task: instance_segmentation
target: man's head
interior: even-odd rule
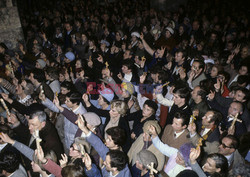
[[[29,120],[28,121],[29,129],[31,134],[33,134],[36,130],[40,130],[39,131],[45,127],[46,123],[47,116],[45,112],[41,111],[37,111],[33,113],[32,113]]]
[[[73,84],[72,83],[68,81],[65,81],[61,83],[61,92],[64,96],[65,95],[71,91],[73,90]]]
[[[155,114],[158,108],[158,106],[154,101],[150,100],[146,100],[143,106],[142,115],[145,117],[149,117]]]
[[[175,105],[177,105],[179,107],[183,106],[189,99],[190,95],[189,89],[187,87],[183,87],[181,88],[175,88],[173,91],[174,98],[173,100]]]
[[[239,145],[239,141],[235,136],[231,135],[228,135],[223,138],[222,139],[219,146],[219,153],[225,156],[231,155],[232,153],[236,151],[237,148],[238,150]]]
[[[70,32],[72,30],[73,26],[70,22],[65,22],[64,26],[67,32]]]
[[[125,144],[126,139],[126,135],[124,130],[117,126],[118,127],[114,127],[107,129],[106,134],[107,132],[107,137],[105,141],[106,141],[106,146],[110,149],[117,149],[123,145]]]
[[[127,59],[131,59],[132,57],[132,52],[130,50],[126,50],[123,55],[123,59],[126,60]]]
[[[72,108],[76,106],[80,106],[79,105],[81,101],[81,97],[80,93],[76,92],[74,93],[68,93],[66,96],[65,104],[66,104],[68,108]]]
[[[31,71],[29,76],[29,80],[35,85],[38,83],[40,83],[44,81],[45,81],[46,78],[45,75],[44,71],[40,69],[35,69]]]
[[[233,96],[234,100],[234,101],[238,101],[242,103],[246,101],[247,101],[247,99],[249,92],[246,88],[238,88],[235,93],[234,98]]]
[[[243,112],[244,107],[243,106],[241,102],[235,101],[231,103],[228,110],[228,115],[235,116],[237,115],[235,114],[237,114],[241,115]]]
[[[190,117],[185,114],[178,112],[176,112],[174,116],[173,122],[172,124],[173,130],[177,133],[178,133],[182,131],[187,128],[188,125],[190,120]]]
[[[213,126],[218,124],[220,120],[221,122],[222,118],[222,114],[219,112],[212,110],[208,111],[202,118],[202,125],[206,127],[204,128],[212,128]]]
[[[127,162],[127,158],[126,154],[118,150],[110,150],[107,154],[104,163],[105,166],[107,171],[112,172],[112,174],[117,174],[118,171],[118,173],[126,167]]]
[[[186,52],[182,50],[178,50],[177,52],[176,50],[175,57],[175,62],[179,63],[177,64],[181,64],[185,61],[186,53]]]
[[[218,153],[213,153],[208,155],[206,163],[204,164],[202,168],[204,172],[207,172],[211,174],[218,173],[223,174],[227,174],[228,168],[228,163],[226,158],[222,155]]]
[[[191,93],[191,96],[193,100],[197,103],[202,102],[200,101],[205,100],[207,93],[206,91],[199,86],[196,86]]]
[[[198,75],[204,71],[205,65],[204,61],[198,60],[194,60],[192,64],[191,70],[197,75]]]
[[[0,159],[0,170],[2,170],[2,171],[1,175],[2,174],[6,176],[11,176],[9,175],[13,173],[19,168],[20,160],[19,158],[18,155],[13,152],[9,151],[6,152],[2,153]]]
[[[130,74],[131,73],[134,66],[133,62],[129,60],[124,60],[122,64],[122,68],[121,68],[123,73],[126,74]]]

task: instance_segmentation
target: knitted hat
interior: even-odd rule
[[[65,57],[71,61],[72,61],[76,58],[75,57],[74,53],[70,52],[67,52],[65,55]]]
[[[174,34],[174,30],[170,27],[167,27],[166,30],[168,30],[171,34],[172,36]]]
[[[100,118],[96,113],[92,112],[88,112],[82,115],[84,116],[86,122],[91,125],[96,127],[96,126],[100,125],[101,121]]]
[[[151,161],[152,162],[154,163],[154,167],[155,169],[158,163],[157,160],[155,156],[151,151],[147,150],[143,150],[145,149],[141,150],[138,154],[137,152],[137,159],[142,165],[148,169],[150,169],[146,166],[149,165],[151,165]]]
[[[133,95],[135,90],[134,91],[134,87],[132,83],[128,82],[123,82],[121,85],[121,87],[125,89],[127,91],[129,91],[127,92],[131,95]]]
[[[46,65],[46,62],[42,59],[38,59],[37,61],[41,67],[42,70]]]
[[[113,100],[114,96],[114,94],[112,90],[108,88],[104,88],[101,92],[100,90],[99,92],[101,95],[102,96],[110,102]]]
[[[154,101],[148,99],[148,101],[147,99],[144,103],[145,106],[145,104],[149,106],[151,108],[156,112],[158,108],[157,102],[156,104]]]
[[[185,163],[188,163],[190,152],[191,148],[195,148],[194,147],[192,143],[186,143],[182,145],[179,149],[180,154],[181,154],[184,159]]]
[[[137,36],[135,37],[140,38],[140,34],[137,32],[133,32],[132,31],[131,36]]]
[[[160,134],[161,130],[161,128],[159,124],[158,125],[158,121],[154,120],[148,120],[150,121],[146,121],[143,126],[143,132],[148,132],[149,126],[152,125],[155,127],[157,134]]]

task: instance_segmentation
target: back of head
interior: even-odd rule
[[[112,137],[112,141],[113,140],[115,145],[122,146],[125,144],[126,140],[126,134],[124,130],[117,126],[116,127],[112,127],[108,129],[107,129],[106,133]]]
[[[87,177],[87,176],[84,171],[83,167],[82,167],[78,165],[76,165],[70,164],[63,168],[62,169],[61,173],[62,177]]]
[[[190,170],[186,169],[188,170],[184,170],[179,173],[176,177],[198,177],[197,173],[192,170]]]
[[[16,171],[19,167],[20,161],[18,157],[18,155],[13,152],[8,151],[1,154],[0,159],[0,170],[4,170],[8,173],[12,173]]]
[[[76,92],[72,93],[73,92],[70,92],[66,95],[73,104],[75,103],[80,104],[81,100],[81,96],[80,93]]]
[[[111,150],[106,154],[110,156],[111,162],[110,161],[111,167],[113,167],[117,168],[118,172],[119,171],[123,170],[126,166],[127,162],[127,155],[123,152],[119,150]]]

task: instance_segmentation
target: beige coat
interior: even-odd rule
[[[142,149],[144,145],[143,136],[143,134],[141,134],[132,145],[128,153],[129,163],[132,163],[130,164],[134,165],[136,161],[137,152],[138,154]],[[158,162],[157,170],[159,171],[162,170],[164,165],[165,159],[164,155],[157,149],[156,148],[152,143],[147,149],[148,150],[152,152],[156,157]]]

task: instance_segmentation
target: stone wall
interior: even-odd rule
[[[4,42],[7,46],[7,47],[11,49],[15,49],[17,47],[18,41],[24,41],[24,38],[22,29],[19,16],[18,10],[16,5],[17,4],[11,1],[13,0],[0,0],[0,42]]]

